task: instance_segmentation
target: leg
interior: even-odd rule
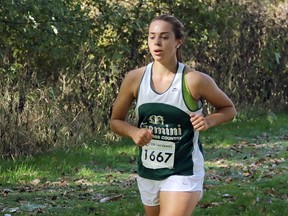
[[[159,216],[160,208],[159,206],[148,206],[144,205],[145,212],[145,216]]]
[[[138,175],[137,182],[140,193],[142,202],[143,203],[145,212],[145,216],[159,216],[160,209],[159,194],[159,186],[161,183],[161,181],[158,181],[146,179],[139,176]]]
[[[197,204],[201,197],[201,191],[189,192],[167,191],[164,191],[160,192],[160,205],[161,207],[159,216],[191,216]]]

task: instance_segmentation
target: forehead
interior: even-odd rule
[[[150,24],[149,29],[149,33],[168,33],[173,32],[172,27],[172,25],[168,22],[161,20],[157,20],[155,21],[154,21]]]

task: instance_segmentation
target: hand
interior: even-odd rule
[[[191,115],[190,116],[190,120],[195,130],[200,131],[205,131],[209,128],[208,125],[208,124],[205,117],[201,114],[193,114]]]
[[[153,137],[153,135],[152,130],[147,129],[143,128],[139,128],[141,129],[138,129],[134,136],[132,138],[136,145],[141,146],[141,147],[148,144],[149,142],[150,144],[150,142]]]

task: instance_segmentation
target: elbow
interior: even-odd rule
[[[235,108],[233,117],[236,117],[237,115],[237,110]]]
[[[109,127],[112,132],[116,134],[119,134],[119,130],[121,130],[121,125],[119,125],[119,123],[118,119],[111,119],[110,122]]]
[[[109,123],[109,127],[111,131],[115,133],[115,120],[113,116],[112,117],[113,110],[113,106],[110,107],[109,119],[110,119]]]
[[[237,111],[234,105],[231,107],[231,119],[232,119],[237,116]]]
[[[234,116],[234,118],[237,114],[237,111],[235,105],[233,105],[233,110],[234,114],[233,112]]]
[[[110,120],[109,127],[112,132],[115,132],[115,129],[114,122],[111,118]]]

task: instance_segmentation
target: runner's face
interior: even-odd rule
[[[149,29],[148,43],[149,49],[154,59],[154,60],[158,61],[165,60],[165,59],[169,61],[170,60],[177,57],[176,56],[177,45],[180,44],[180,40],[176,40],[175,37],[172,26],[170,23],[160,20],[156,20],[150,24]]]

